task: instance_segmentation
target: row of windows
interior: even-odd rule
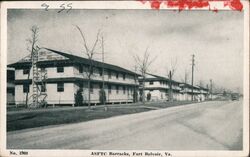
[[[160,81],[161,86],[162,85],[163,85],[167,84],[163,81]],[[150,81],[149,84],[152,85],[155,83],[152,81]],[[175,86],[174,84],[173,86]]]
[[[57,67],[57,73],[63,73],[64,71],[64,67]],[[26,75],[24,74],[29,74],[30,70],[29,68],[25,68],[27,69],[23,69],[23,74]],[[41,72],[44,72],[45,70],[45,68],[41,68]]]
[[[110,85],[108,85],[108,93],[112,94],[110,93],[112,93],[112,86]],[[115,86],[116,92],[118,94],[120,90],[120,86],[118,85]],[[123,93],[125,94],[126,92],[126,87],[125,86],[121,86],[122,88]],[[92,83],[90,86],[90,92],[93,93],[93,88],[94,88]],[[101,90],[103,88],[102,84],[100,84],[99,87]],[[129,88],[127,88],[128,94],[129,92]],[[80,89],[81,88],[84,86],[80,85]]]
[[[58,66],[57,69],[57,73],[63,73],[64,71],[64,67],[62,66]],[[30,69],[23,69],[23,74],[29,74]],[[99,74],[101,77],[103,74],[103,70],[102,68],[98,68]],[[79,73],[83,73],[83,66],[79,66]],[[126,74],[123,73],[122,76],[123,80],[127,79],[126,78]],[[108,78],[111,78],[112,74],[111,76],[111,71],[108,71]],[[116,73],[116,79],[120,78],[119,77],[119,73],[117,71]],[[45,68],[41,68],[41,71],[45,71]],[[91,74],[93,74],[93,68],[91,71]]]
[[[64,83],[57,83],[57,92],[64,92]],[[29,84],[24,84],[23,87],[23,93],[29,93]],[[41,88],[41,92],[46,92],[46,86],[42,85]],[[120,86],[118,85],[114,86],[116,87],[116,92],[118,95],[119,91]],[[108,92],[111,93],[112,91],[111,85],[108,85]],[[90,87],[90,92],[93,93],[93,84],[91,84]],[[123,92],[125,95],[126,91],[126,87],[124,86],[122,86]],[[80,84],[80,88],[83,88],[83,86],[84,85]],[[102,84],[100,84],[100,89],[102,89]],[[129,92],[129,88],[127,88],[128,94]]]
[[[23,74],[25,75],[30,73],[30,69],[28,68],[24,69],[23,70]],[[41,72],[45,72],[45,68],[41,68]],[[58,73],[58,68],[57,71]],[[62,66],[62,68],[63,68],[63,67]],[[59,71],[60,71],[60,70],[59,69]],[[63,71],[63,70],[62,69],[62,71]]]
[[[29,74],[30,70],[30,68],[27,68],[23,69],[23,74]],[[41,70],[41,72],[45,72],[45,68],[40,68]]]
[[[103,69],[102,68],[98,68],[99,76],[102,76],[103,74]],[[79,66],[79,73],[83,73],[83,66]],[[111,71],[108,71],[108,78],[111,78],[112,76]],[[123,73],[122,76],[123,80],[127,79],[126,78],[126,74]],[[115,75],[116,77],[117,80],[119,78],[119,74],[117,71]],[[93,69],[91,69],[91,74],[93,74]]]

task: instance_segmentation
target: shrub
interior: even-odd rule
[[[151,92],[147,93],[147,101],[150,101],[151,99],[151,93],[149,93]]]
[[[138,94],[136,90],[134,90],[133,97],[133,101],[134,103],[138,101]]]
[[[76,94],[75,95],[75,106],[83,106],[83,98],[82,94],[83,90],[82,89],[78,89]]]
[[[99,92],[99,100],[101,104],[104,104],[106,101],[106,94],[104,90],[102,88]]]

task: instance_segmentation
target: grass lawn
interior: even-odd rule
[[[37,127],[44,126],[62,124],[67,124],[71,123],[82,122],[97,119],[101,119],[121,115],[143,112],[156,109],[152,107],[163,108],[187,104],[189,104],[192,102],[155,102],[151,103],[147,103],[146,105],[138,104],[130,104],[128,105],[124,104],[120,104],[108,106],[108,111],[104,111],[104,107],[99,106],[92,109],[91,110],[86,108],[76,107],[68,110],[60,109],[55,110],[51,109],[44,110],[38,111],[36,110],[23,113],[23,112],[11,114],[7,114],[7,131],[11,131]]]

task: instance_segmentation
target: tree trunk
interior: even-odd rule
[[[170,86],[169,99],[171,103],[173,101],[172,90],[172,75],[171,70],[169,74],[170,84]]]
[[[142,100],[144,106],[145,104],[145,77],[143,77],[143,81],[142,94]]]
[[[29,92],[27,92],[26,95],[25,103],[25,107],[28,108],[28,98]],[[28,88],[30,86],[29,83],[30,74],[31,68],[29,69],[28,78]]]
[[[88,108],[90,108],[91,95],[90,90],[90,79],[88,79]]]

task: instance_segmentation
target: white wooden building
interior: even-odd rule
[[[152,74],[146,74],[145,79],[145,90],[144,95],[145,93],[145,99],[147,95],[149,92],[151,95],[151,101],[164,101],[169,100],[170,81],[168,78]],[[173,99],[175,100],[179,100],[181,99],[180,95],[180,91],[181,89],[179,86],[179,82],[172,80],[172,91]],[[140,80],[141,86],[142,84],[142,77]]]
[[[88,91],[87,83],[87,77],[86,72],[87,68],[90,64],[90,60],[77,56],[45,48],[41,48],[38,53],[38,59],[37,66],[39,71],[40,79],[44,76],[45,85],[40,85],[39,87],[41,92],[47,95],[45,99],[48,104],[63,105],[73,105],[75,102],[75,94],[79,88],[83,88],[83,100],[86,104],[88,100],[88,92],[91,94],[91,103],[94,104],[99,103],[99,92],[102,87],[102,78],[104,75],[104,87],[106,95],[106,103],[126,103],[133,102],[133,94],[137,89],[139,84],[138,81],[138,74],[118,66],[97,61],[93,61],[94,68],[91,80],[90,91]],[[24,104],[26,99],[26,92],[31,102],[32,88],[31,84],[32,80],[31,57],[28,55],[19,61],[7,66],[15,68],[15,104]],[[104,74],[102,69],[102,68],[104,68]]]
[[[150,101],[169,101],[170,81],[168,78],[152,74],[146,74],[145,79],[145,86],[144,90],[145,98],[146,99],[148,93],[152,94],[151,95],[151,99]],[[191,101],[192,99],[192,90],[193,88],[194,101],[203,101],[207,99],[209,93],[208,89],[198,86],[193,86],[189,84],[183,83],[173,80],[172,81],[172,90],[173,100],[176,101]],[[140,88],[142,91],[142,80],[141,76],[139,80],[140,84]]]
[[[179,92],[183,95],[182,96],[181,100],[186,100],[191,101],[192,99],[192,94],[193,96],[193,100],[196,101],[203,101],[207,99],[208,97],[209,92],[208,89],[198,86],[193,86],[189,84],[185,83],[180,83],[181,91]],[[192,90],[193,88],[193,92]]]

